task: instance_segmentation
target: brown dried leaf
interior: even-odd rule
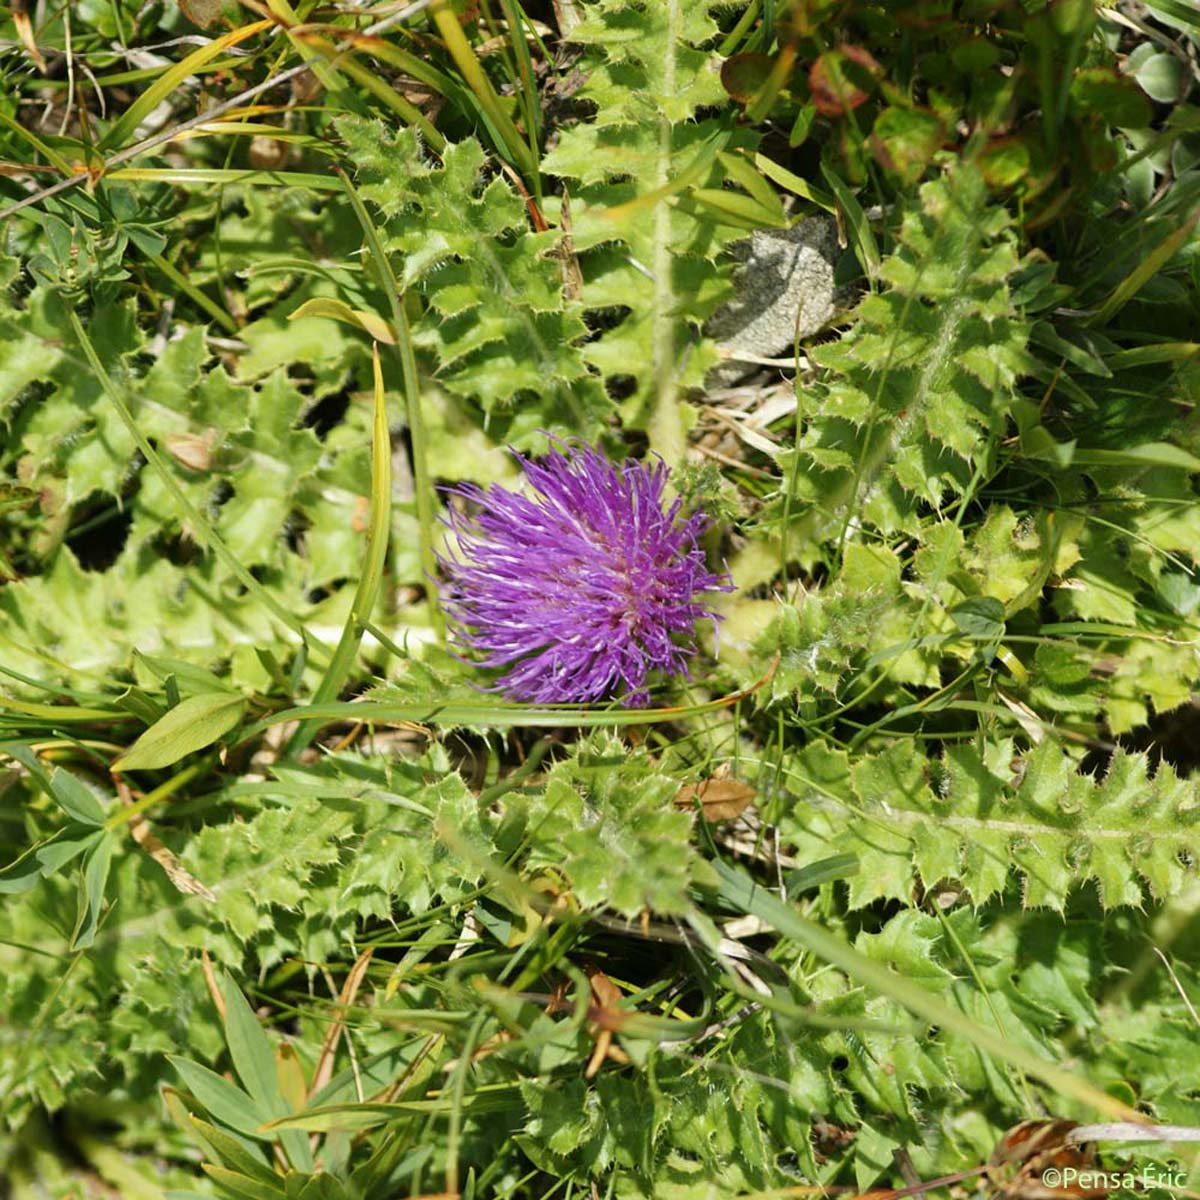
[[[1010,1129],[998,1142],[990,1158],[986,1175],[994,1200],[1098,1200],[1108,1194],[1109,1189],[1073,1185],[1053,1187],[1044,1182],[1044,1173],[1052,1167],[1061,1173],[1065,1168],[1086,1173],[1095,1163],[1094,1148],[1089,1144],[1075,1145],[1067,1139],[1078,1123],[1062,1119],[1024,1121]]]
[[[681,809],[693,810],[698,799],[705,820],[713,823],[735,819],[742,814],[755,798],[756,792],[752,786],[733,779],[722,779],[714,778],[694,784],[686,784],[676,793],[674,804]]]
[[[613,1008],[618,1004],[621,998],[621,991],[602,971],[593,966],[588,966],[586,971],[595,1001],[603,1008]]]
[[[289,142],[271,135],[259,134],[251,138],[248,155],[251,165],[260,170],[279,170],[285,168],[292,158],[292,147]]]
[[[588,1029],[595,1038],[595,1046],[585,1071],[585,1078],[591,1079],[597,1074],[606,1058],[623,1065],[629,1062],[627,1054],[618,1046],[614,1044],[613,1035],[628,1020],[629,1014],[616,1007],[621,998],[621,991],[604,973],[594,966],[590,965],[585,968],[590,984],[593,1002],[588,1009]]]
[[[224,0],[179,0],[179,8],[187,20],[201,28],[207,28],[216,22],[220,16]]]
[[[21,42],[40,71],[43,75],[47,73],[47,63],[36,43],[32,25],[24,3],[14,3],[11,7],[11,14],[14,26]]]
[[[198,472],[210,470],[213,446],[218,432],[211,428],[203,434],[168,434],[163,439],[164,446],[180,465],[189,470]]]

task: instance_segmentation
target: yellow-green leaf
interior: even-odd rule
[[[369,311],[353,309],[341,300],[330,297],[316,297],[305,302],[289,315],[289,320],[305,317],[324,317],[335,320],[360,328],[377,341],[390,345],[395,343],[395,336],[384,319]]]
[[[144,731],[127,753],[112,764],[118,770],[153,769],[169,766],[191,753],[211,745],[237,725],[243,714],[245,702],[241,695],[221,692],[189,697],[167,712],[161,719]]]

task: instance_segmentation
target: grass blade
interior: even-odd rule
[[[511,119],[501,106],[497,96],[464,34],[454,11],[445,0],[434,0],[430,13],[453,59],[494,127],[499,133],[512,165],[525,174],[531,183],[536,181],[538,174],[538,162]]]
[[[841,215],[849,231],[853,246],[866,275],[872,282],[877,278],[882,259],[876,239],[863,210],[855,196],[842,180],[826,166],[822,164],[822,173],[834,196]]]
[[[779,660],[777,654],[767,672],[747,688],[701,704],[637,709],[624,709],[582,705],[531,705],[502,702],[482,696],[478,699],[454,699],[441,703],[419,700],[408,702],[354,701],[297,707],[272,714],[244,732],[243,742],[256,737],[272,725],[294,720],[329,723],[341,721],[387,724],[409,723],[472,726],[480,728],[563,727],[589,728],[646,725],[702,715],[728,708],[762,688],[773,676]]]
[[[200,185],[249,185],[268,184],[275,186],[303,188],[312,191],[340,191],[342,186],[335,177],[301,172],[274,171],[265,169],[171,167],[167,168],[130,168],[115,169],[107,173],[107,179],[139,183],[167,183],[177,186]]]
[[[344,189],[362,228],[385,288],[391,309],[395,334],[395,348],[401,367],[413,464],[415,501],[420,537],[420,562],[429,588],[436,574],[437,564],[433,548],[434,492],[429,466],[428,445],[422,412],[415,355],[403,302],[391,265],[369,213],[348,176],[339,171]],[[431,597],[430,614],[435,630],[441,631],[440,611]]]
[[[374,399],[372,439],[370,518],[367,534],[367,555],[346,622],[332,659],[314,695],[314,703],[321,704],[338,695],[357,655],[364,630],[381,592],[385,570],[391,517],[392,472],[390,439],[384,388],[378,348],[376,343],[372,348]],[[308,745],[317,732],[317,725],[301,725],[292,740],[289,752],[297,753]]]
[[[1187,243],[1200,220],[1200,208],[1187,221],[1163,238],[1113,290],[1089,321],[1093,324],[1104,324],[1140,292],[1147,282]]]
[[[234,30],[211,41],[169,68],[127,108],[100,140],[101,149],[110,149],[125,142],[151,113],[174,93],[183,82],[217,55],[264,30],[273,27],[272,20],[261,20]]]
[[[358,62],[347,54],[341,52],[328,40],[299,30],[293,36],[293,40],[304,45],[311,54],[317,55],[324,69],[342,72],[354,82],[367,90],[408,124],[417,128],[427,143],[438,153],[445,147],[446,140],[425,115],[370,68]]]

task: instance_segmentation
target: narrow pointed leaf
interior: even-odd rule
[[[221,1076],[201,1065],[183,1057],[168,1055],[168,1059],[178,1072],[185,1085],[213,1118],[243,1134],[266,1141],[258,1129],[268,1114],[261,1111],[253,1098]]]
[[[55,770],[51,778],[51,789],[55,798],[71,817],[86,825],[101,826],[105,823],[106,815],[95,796],[87,786],[72,773],[59,768]]]

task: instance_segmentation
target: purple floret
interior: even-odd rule
[[[507,669],[495,686],[520,700],[538,703],[588,702],[609,697],[622,687],[626,704],[641,706],[648,702],[647,677],[652,670],[688,676],[687,659],[696,653],[694,623],[701,618],[717,621],[717,615],[700,601],[704,592],[732,590],[728,577],[708,572],[698,539],[710,523],[702,513],[681,519],[678,498],[664,511],[663,494],[669,470],[661,460],[650,466],[631,458],[615,466],[594,449],[551,439],[552,447],[540,463],[515,453],[535,494],[526,496],[495,485],[485,490],[472,483],[446,489],[479,509],[473,516],[452,510],[443,520],[455,535],[457,551],[438,560],[447,580],[442,599],[454,644],[482,666]]]

